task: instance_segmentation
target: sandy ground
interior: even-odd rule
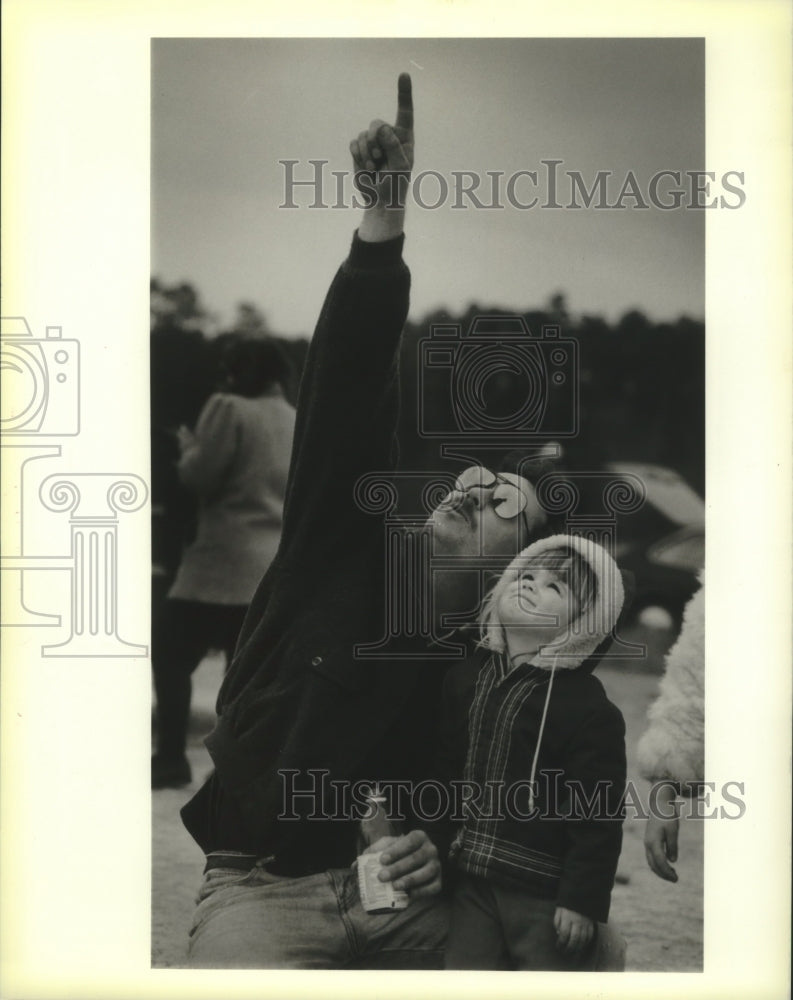
[[[691,820],[681,822],[677,884],[667,883],[657,878],[646,865],[642,840],[644,821],[630,818],[626,821],[623,850],[612,900],[611,917],[628,940],[627,969],[637,971],[701,971],[703,926],[703,822]],[[212,725],[214,698],[223,674],[223,657],[206,658],[194,676],[193,715],[188,752],[195,780],[191,786],[178,790],[162,790],[152,794],[152,966],[177,967],[184,964],[188,931],[203,865],[203,855],[184,829],[179,818],[179,808],[194,793],[212,766],[201,741]],[[624,713],[627,728],[628,772],[644,795],[646,785],[637,780],[634,758],[636,742],[644,727],[646,708],[656,693],[659,676],[655,668],[670,636],[658,635],[645,665],[605,662],[596,671],[611,697]]]

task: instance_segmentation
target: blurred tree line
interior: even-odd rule
[[[567,467],[591,471],[610,461],[631,461],[664,465],[676,470],[702,496],[705,484],[705,324],[682,316],[674,323],[654,323],[639,311],[629,311],[614,325],[596,316],[570,317],[563,294],[557,294],[541,309],[522,314],[535,341],[541,341],[544,326],[559,325],[561,338],[574,339],[578,345],[578,369],[565,391],[549,393],[543,425],[552,432],[570,405],[569,388],[578,388],[578,434],[562,441]],[[293,376],[286,393],[294,403],[309,340],[277,337],[256,305],[241,302],[232,323],[222,331],[190,283],[166,286],[153,278],[151,285],[151,401],[152,497],[162,528],[155,527],[155,558],[168,576],[175,569],[181,548],[192,532],[192,502],[180,487],[174,471],[177,451],[174,431],[181,424],[193,426],[206,399],[217,387],[221,354],[229,339],[240,335],[274,337],[290,360]],[[461,317],[439,310],[405,327],[401,363],[403,403],[400,433],[400,464],[407,469],[439,471],[439,441],[419,433],[419,406],[423,407],[421,419],[433,427],[449,425],[455,395],[452,372],[433,371],[432,392],[420,399],[420,369],[426,340],[437,326],[459,327],[461,344],[480,315],[509,317],[513,314],[473,305]],[[526,379],[507,373],[486,383],[484,404],[502,416],[518,412],[526,393]],[[539,356],[548,361],[548,346],[539,348]],[[491,451],[481,462],[497,461]]]
[[[559,339],[577,341],[577,371],[568,363],[560,365],[567,377],[563,388],[546,390],[547,402],[540,422],[532,430],[539,438],[556,439],[557,428],[570,426],[571,395],[577,388],[577,434],[560,440],[568,468],[592,471],[611,461],[651,463],[674,468],[702,496],[705,488],[705,330],[702,322],[683,317],[672,323],[653,323],[641,311],[629,311],[613,326],[598,316],[569,317],[563,295],[557,293],[543,309],[521,314],[533,338],[526,343],[544,343],[534,355],[549,386],[552,382],[554,365],[549,362],[553,344],[542,333],[549,325],[559,327]],[[425,366],[425,394],[420,400],[418,367],[434,328],[452,325],[459,329],[458,342],[463,346],[470,336],[480,345],[485,337],[473,330],[477,317],[513,317],[511,313],[474,304],[460,317],[441,310],[427,316],[418,324],[408,323],[404,332],[401,363],[403,390],[403,408],[399,447],[403,458],[409,456],[415,468],[431,468],[433,454],[437,456],[438,442],[425,440],[416,432],[418,408],[423,407],[422,421],[433,426],[454,423],[447,414],[456,394],[450,377],[434,379],[430,385],[447,388],[431,394]],[[499,417],[519,412],[526,395],[526,376],[520,373],[492,377],[490,399],[486,394],[482,405]]]

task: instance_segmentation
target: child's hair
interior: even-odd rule
[[[513,580],[518,574],[534,569],[548,570],[557,573],[566,583],[573,606],[571,620],[582,616],[593,604],[597,595],[597,580],[595,572],[586,559],[576,550],[571,547],[560,546],[549,549],[527,559],[523,565],[514,566],[508,572]],[[501,589],[503,577],[489,593],[483,603],[479,619],[482,633],[480,645],[491,646],[488,636],[492,625],[500,625],[497,610],[497,594]]]
[[[567,585],[570,596],[575,603],[575,618],[584,614],[595,600],[597,585],[596,575],[588,562],[575,549],[559,547],[549,550],[534,558],[528,568],[540,568],[557,572]]]

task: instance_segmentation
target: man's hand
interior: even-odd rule
[[[594,931],[594,924],[593,920],[581,914],[563,907],[557,907],[554,916],[554,927],[557,933],[557,948],[567,954],[571,954],[581,950],[591,941]]]
[[[405,202],[410,175],[413,165],[414,139],[413,122],[412,86],[409,74],[403,72],[398,79],[398,104],[396,121],[393,126],[377,118],[349,144],[355,168],[355,184],[369,203],[359,230],[359,237],[364,241],[377,242],[392,238],[402,232]]]
[[[381,860],[383,867],[378,876],[381,882],[392,881],[395,889],[407,891],[411,898],[427,897],[439,894],[441,887],[441,868],[437,849],[425,832],[421,830],[414,830],[407,834],[399,837],[382,837],[367,847],[364,853],[372,853],[383,852]]]
[[[677,817],[664,819],[651,815],[646,822],[644,841],[647,863],[656,875],[665,880],[673,882],[678,882],[678,875],[669,862],[677,862],[679,821]]]

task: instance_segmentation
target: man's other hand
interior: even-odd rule
[[[414,830],[407,834],[399,837],[383,837],[371,844],[363,853],[372,853],[383,852],[381,859],[383,867],[378,877],[383,882],[392,881],[395,889],[406,891],[413,898],[437,895],[441,889],[441,866],[437,849],[424,830]]]

